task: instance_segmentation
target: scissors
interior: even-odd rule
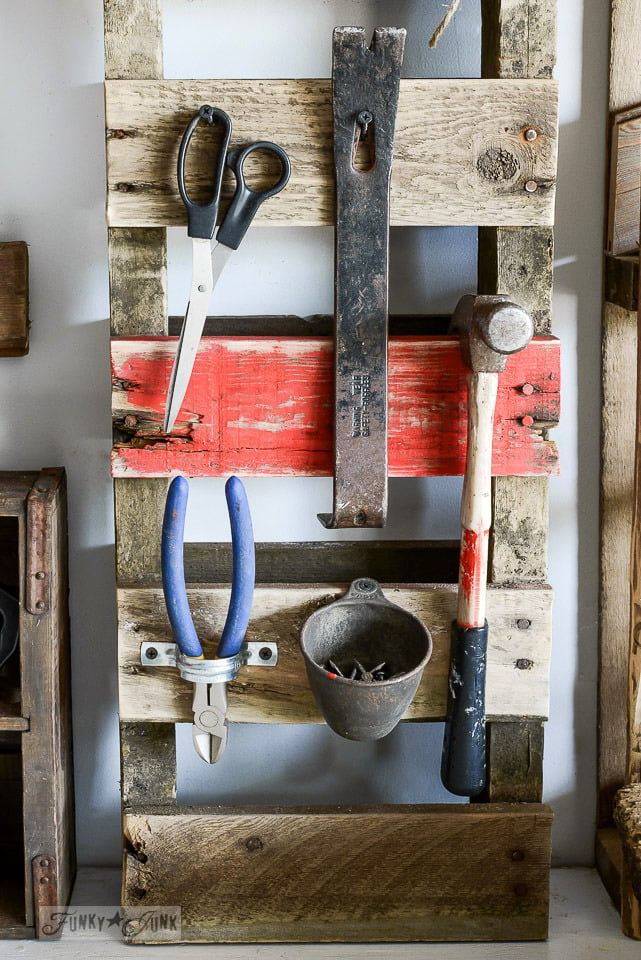
[[[232,151],[228,151],[232,127],[230,118],[223,110],[204,104],[194,116],[184,132],[178,154],[177,176],[180,195],[187,211],[188,223],[188,235],[193,241],[193,256],[192,279],[189,301],[181,332],[168,390],[164,421],[164,432],[169,433],[172,429],[186,393],[206,317],[207,308],[215,286],[232,252],[237,249],[260,206],[264,201],[282,191],[290,178],[291,166],[286,152],[279,145],[265,141],[258,141]],[[196,203],[190,199],[185,186],[185,159],[190,142],[201,120],[210,125],[218,123],[222,126],[223,136],[215,164],[211,199],[205,203]],[[273,154],[280,160],[281,172],[279,180],[270,188],[256,191],[247,186],[243,172],[243,165],[248,156],[259,149]],[[229,208],[219,228],[213,249],[211,243],[216,225],[224,170],[226,165],[232,170],[236,180],[236,189]]]
[[[208,763],[217,763],[225,750],[227,739],[227,692],[225,679],[212,682],[205,677],[199,680],[199,662],[205,670],[218,662],[235,658],[239,653],[248,625],[255,581],[255,553],[251,517],[245,490],[241,480],[236,475],[229,478],[224,488],[231,526],[232,548],[232,584],[229,608],[216,653],[216,661],[206,661],[193,623],[186,591],[183,556],[184,527],[188,495],[188,482],[183,476],[176,476],[170,485],[166,500],[161,539],[161,562],[163,589],[168,616],[180,652],[194,684],[192,705],[194,718],[192,729],[193,744],[199,756]]]

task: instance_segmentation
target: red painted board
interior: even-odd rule
[[[112,339],[113,403],[114,424],[126,442],[116,442],[112,455],[112,474],[120,477],[167,476],[179,473],[189,476],[284,476],[289,475],[328,476],[333,474],[333,340],[329,338],[293,338],[203,337],[183,406],[171,437],[162,433],[163,410],[178,338],[147,337]],[[389,472],[391,476],[452,476],[464,473],[466,442],[466,378],[457,337],[395,337],[389,343]],[[500,378],[495,421],[493,473],[497,475],[557,474],[558,458],[555,445],[541,436],[541,430],[558,422],[560,401],[560,344],[555,338],[537,338],[522,352],[509,357]]]

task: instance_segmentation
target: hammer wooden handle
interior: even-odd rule
[[[489,532],[492,518],[491,495],[492,448],[494,418],[498,381],[498,373],[470,372],[468,376],[468,427],[466,467],[461,507],[461,521],[462,533],[459,572],[459,583],[457,613],[457,622],[464,627],[483,627],[485,622],[485,605]]]

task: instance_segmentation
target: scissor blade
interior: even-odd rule
[[[195,360],[214,284],[210,241],[197,238],[192,240],[193,248],[192,280],[189,303],[183,323],[167,395],[164,423],[164,430],[167,434],[173,427],[185,395]]]

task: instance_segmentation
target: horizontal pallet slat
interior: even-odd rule
[[[551,810],[538,804],[399,806],[242,810],[185,810],[181,813],[124,813],[127,852],[124,863],[123,906],[171,905],[181,906],[181,941],[300,941],[525,940],[546,938],[548,921]],[[136,932],[135,942],[155,942],[152,924],[145,933]]]
[[[391,187],[391,225],[550,225],[553,221],[557,141],[557,84],[549,80],[409,80],[401,81]],[[176,158],[182,133],[192,115],[206,101],[227,111],[234,124],[232,146],[255,140],[271,140],[286,148],[292,163],[292,177],[285,191],[262,206],[255,222],[267,224],[327,225],[335,223],[330,80],[200,80],[144,81],[114,80],[106,82],[107,166],[107,213],[109,226],[155,226],[185,224],[185,213],[176,188]],[[196,150],[190,188],[195,198],[203,197],[210,180],[211,163],[205,149]],[[534,141],[524,138],[528,128],[538,132]]]
[[[12,731],[25,732],[29,730],[29,719],[21,715],[21,709],[19,703],[4,702],[0,701],[0,731]]]
[[[201,343],[184,404],[170,440],[162,431],[163,412],[177,341],[170,338],[112,339],[113,415],[116,427],[127,432],[132,440],[116,443],[112,457],[113,476],[166,476],[179,472],[192,476],[259,475],[331,476],[333,469],[333,346],[330,338],[204,338]],[[464,473],[466,441],[466,374],[456,337],[402,337],[389,339],[389,471],[392,476],[455,476]],[[508,358],[505,371],[500,377],[495,423],[493,471],[495,475],[557,474],[558,462],[556,446],[540,434],[559,419],[560,363],[558,340],[538,337],[525,351]]]
[[[280,659],[275,667],[244,667],[235,682],[229,684],[229,716],[232,721],[267,723],[318,723],[321,717],[308,684],[299,644],[300,628],[313,611],[344,593],[345,587],[334,584],[256,586],[247,641],[277,641]],[[547,717],[552,593],[548,586],[523,589],[489,589],[488,601],[489,639],[486,704],[488,716]],[[119,632],[120,720],[128,721],[192,722],[191,685],[180,677],[177,669],[141,667],[140,660],[141,642],[173,641],[160,587],[123,587],[118,590]],[[387,597],[419,616],[432,633],[434,649],[418,691],[404,718],[415,720],[437,720],[445,718],[451,623],[456,613],[456,585],[383,586]],[[229,587],[189,588],[194,623],[206,653],[212,656],[225,619],[229,598]]]

